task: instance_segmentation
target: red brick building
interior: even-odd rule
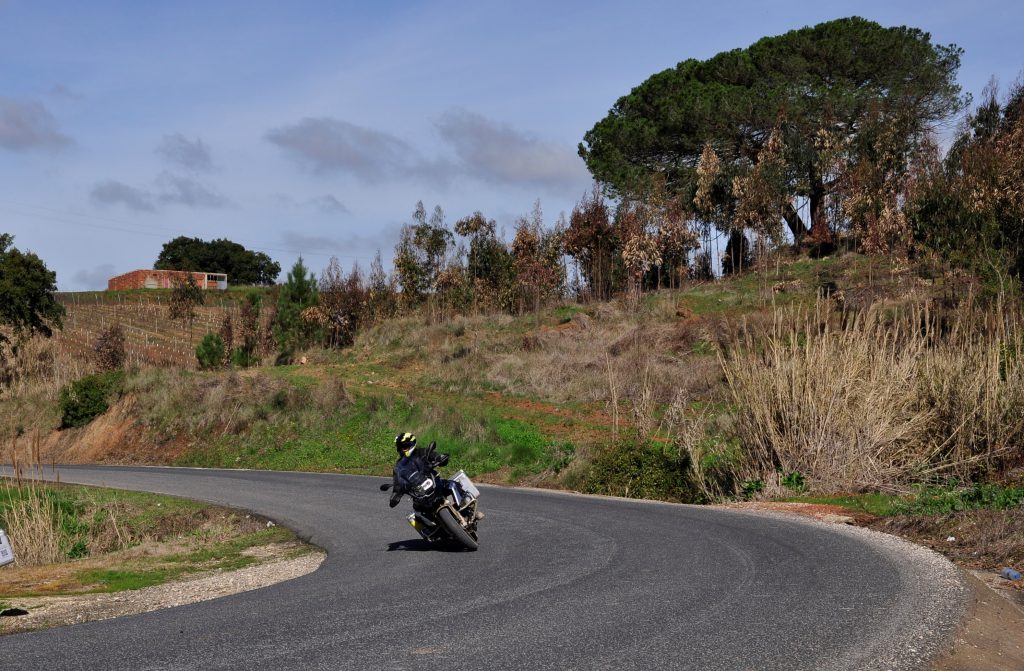
[[[144,269],[139,269],[109,279],[107,290],[117,290],[151,288],[173,288],[175,279],[183,280],[190,274],[197,286],[202,289],[227,289],[227,275],[222,273],[213,273]]]

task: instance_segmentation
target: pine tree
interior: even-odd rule
[[[276,315],[273,324],[273,336],[278,347],[285,352],[293,352],[307,346],[317,337],[318,325],[309,323],[302,318],[304,311],[318,304],[317,282],[314,274],[309,272],[300,256],[288,274],[285,284],[281,287],[278,298]]]

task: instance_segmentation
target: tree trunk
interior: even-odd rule
[[[791,203],[787,203],[783,211],[783,217],[790,229],[794,237],[794,241],[799,244],[808,231],[808,229]]]
[[[809,204],[811,216],[811,223],[810,238],[813,243],[818,244],[825,244],[833,242],[833,237],[827,221],[825,209],[825,191],[824,186],[820,179],[814,180],[809,200]]]

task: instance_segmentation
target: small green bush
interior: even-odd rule
[[[781,484],[787,488],[798,493],[806,491],[808,489],[804,475],[798,471],[795,471],[781,477]]]
[[[240,348],[232,351],[231,358],[232,363],[235,367],[242,368],[247,368],[259,365],[260,361],[258,357],[246,351],[245,349]]]
[[[82,427],[107,410],[111,397],[120,394],[124,381],[124,371],[118,370],[86,376],[62,388],[59,401],[61,412],[61,428]]]
[[[764,490],[764,482],[759,479],[755,479],[751,480],[743,481],[741,488],[743,499],[748,500]]]
[[[931,487],[922,489],[914,499],[901,505],[897,511],[906,514],[943,515],[974,509],[988,509],[1003,510],[1024,506],[1024,486],[1004,486],[997,484],[988,484],[978,483],[964,488],[954,480],[945,487]]]
[[[607,494],[619,496],[687,502],[694,502],[699,498],[689,478],[689,463],[687,457],[677,457],[666,452],[661,446],[636,439],[624,439],[602,451],[593,461],[584,488],[590,493]]]
[[[210,370],[219,368],[225,357],[225,346],[223,340],[219,335],[212,333],[207,333],[197,347],[195,351],[200,369],[205,370]]]

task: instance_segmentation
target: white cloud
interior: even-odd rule
[[[322,212],[327,213],[334,213],[349,214],[350,210],[346,205],[331,194],[328,194],[312,199],[311,204]]]
[[[284,231],[282,234],[282,240],[286,248],[290,251],[298,253],[307,253],[311,252],[328,253],[341,249],[341,244],[338,240],[326,236],[312,235],[297,231]]]
[[[91,198],[96,204],[107,205],[121,204],[134,211],[156,212],[152,194],[143,189],[135,187],[113,180],[107,180],[94,186],[91,192]]]
[[[391,133],[360,126],[336,118],[307,118],[297,123],[271,130],[264,137],[316,173],[347,173],[367,183],[412,181],[435,185],[446,185],[455,175],[503,186],[520,186],[558,190],[584,188],[589,179],[585,166],[572,147],[551,143],[480,115],[462,110],[454,110],[443,115],[435,124],[441,138],[455,152],[456,161],[425,157],[413,146]]]
[[[188,177],[183,177],[167,172],[163,172],[157,181],[160,191],[158,198],[163,203],[179,204],[194,208],[205,208],[216,209],[226,207],[229,203],[228,199],[213,188]]]
[[[171,135],[165,135],[156,151],[160,155],[170,164],[192,171],[205,172],[212,170],[213,165],[209,147],[199,137],[194,141],[189,140],[179,133]]]
[[[332,255],[337,256],[349,265],[356,259],[363,259],[364,270],[378,250],[391,250],[399,239],[401,227],[397,225],[383,226],[378,230],[367,230],[360,233],[335,236],[296,230],[287,230],[282,232],[281,239],[285,247],[291,252],[323,256]]]
[[[492,183],[547,187],[558,189],[578,186],[587,182],[588,174],[582,161],[577,155],[574,148],[543,141],[535,136],[521,132],[508,125],[494,121],[478,114],[463,110],[453,110],[443,115],[436,123],[440,135],[455,151],[461,162],[460,168],[464,173]]]
[[[386,132],[360,126],[339,119],[325,118],[306,118],[295,124],[271,130],[266,133],[266,139],[280,147],[297,160],[317,173],[347,173],[366,183],[377,183],[409,179],[435,184],[447,183],[453,173],[452,166],[443,161],[426,161],[415,148],[399,138]]]
[[[276,202],[289,208],[315,210],[322,214],[351,214],[351,210],[340,200],[332,194],[327,194],[311,198],[300,200],[292,196],[284,194],[278,194],[274,196]]]
[[[77,101],[84,100],[84,96],[70,89],[66,86],[62,84],[54,85],[48,92],[48,95],[55,98]]]
[[[102,205],[111,205],[120,204],[132,210],[142,212],[156,212],[161,206],[175,204],[197,209],[217,209],[226,207],[230,204],[228,199],[213,188],[191,178],[164,172],[155,181],[155,190],[131,186],[115,180],[107,180],[94,186],[90,194],[93,202]]]
[[[56,150],[70,144],[72,139],[58,131],[56,120],[43,104],[36,101],[21,101],[0,96],[0,148],[16,151],[24,151],[36,149]]]
[[[410,145],[392,135],[332,118],[307,118],[295,124],[271,130],[266,135],[267,139],[316,172],[347,172],[367,182],[377,182],[404,172],[411,156],[415,156],[415,152]]]

